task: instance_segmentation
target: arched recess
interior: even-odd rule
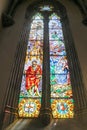
[[[65,7],[59,2],[57,0],[54,2],[53,2],[49,0],[44,1],[44,2],[41,0],[38,2],[36,1],[31,3],[27,9],[25,17],[26,18],[23,31],[21,35],[20,41],[19,41],[17,49],[15,56],[14,64],[13,65],[11,74],[8,86],[7,97],[6,95],[7,99],[6,100],[4,110],[5,108],[5,116],[6,116],[8,120],[7,124],[9,124],[13,121],[15,116],[14,116],[17,109],[14,108],[18,108],[18,104],[20,89],[22,77],[25,60],[26,55],[26,51],[28,42],[30,28],[31,18],[40,8],[38,8],[39,6],[44,5],[53,5],[51,6],[55,7],[55,12],[60,15],[61,20],[62,24],[64,38],[67,55],[70,72],[71,81],[73,93],[73,97],[75,102],[74,104],[75,108],[74,107],[75,115],[79,114],[77,113],[82,113],[85,108],[87,108],[87,103],[86,99],[85,90],[82,79],[82,75],[81,73],[80,66],[78,58],[72,36],[71,35],[70,29]],[[40,116],[43,122],[48,124],[50,121],[52,117],[51,111],[50,100],[50,87],[48,90],[47,87],[45,92],[43,89],[42,96],[42,100]],[[45,65],[45,67],[50,65],[48,61]],[[45,36],[47,32],[48,34],[46,27],[45,29]],[[49,84],[48,80],[50,79],[46,79]],[[45,19],[45,24],[47,24]],[[48,75],[50,74],[46,73],[44,74],[48,74]],[[48,69],[47,67],[46,69]],[[9,110],[9,114],[8,112]],[[47,38],[46,39],[47,41]],[[46,83],[45,84],[46,86]]]

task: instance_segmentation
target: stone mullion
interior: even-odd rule
[[[45,12],[44,15],[44,34],[43,49],[43,67],[42,82],[42,99],[41,108],[40,115],[41,119],[44,124],[48,124],[50,121],[52,117],[51,109],[50,100],[50,60],[49,45],[49,31],[48,26],[49,18],[48,20],[49,16],[47,12]]]

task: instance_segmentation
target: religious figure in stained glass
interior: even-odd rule
[[[42,18],[41,14],[37,13],[32,19],[31,27],[29,37],[27,48],[25,62],[23,74],[22,79],[20,94],[19,101],[19,117],[38,117],[40,110],[41,104],[42,88],[42,71],[43,55],[43,16]]]
[[[26,90],[28,91],[29,95],[34,96],[35,95],[40,96],[40,91],[42,83],[41,85],[41,79],[42,75],[41,77],[42,73],[42,70],[40,65],[37,65],[37,61],[35,60],[33,61],[32,62],[32,66],[29,66],[27,70],[26,71]]]
[[[72,88],[68,63],[65,45],[64,40],[63,32],[62,28],[62,24],[59,16],[54,13],[53,12],[49,18],[48,26],[49,32],[49,44],[50,52],[49,50],[50,60],[50,86],[48,86],[51,90],[51,100],[50,98],[52,111],[53,118],[73,118],[74,114],[74,103],[73,99]],[[32,19],[31,27],[29,37],[26,54],[24,69],[22,79],[20,94],[19,101],[19,116],[22,117],[38,117],[41,105],[42,88],[42,73],[44,73],[42,69],[43,67],[43,45],[44,47],[43,39],[44,29],[43,16],[39,13],[37,13]],[[45,7],[41,10],[44,11],[52,11],[46,6],[47,7],[43,6]]]

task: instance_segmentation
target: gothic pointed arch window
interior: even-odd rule
[[[24,66],[22,79],[20,91],[19,100],[19,117],[38,117],[40,112],[41,106],[42,104],[42,107],[44,103],[43,101],[43,96],[45,101],[47,99],[45,98],[49,98],[53,118],[73,118],[74,116],[74,102],[72,96],[72,88],[71,84],[69,67],[68,63],[66,50],[64,37],[63,32],[63,28],[61,19],[60,14],[54,11],[54,7],[49,5],[39,6],[39,10],[33,17],[32,15],[31,21],[29,34],[27,46],[25,62]],[[50,97],[45,97],[45,91],[46,93],[50,93]]]

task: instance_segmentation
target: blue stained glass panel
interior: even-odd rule
[[[68,74],[69,70],[67,61],[66,56],[50,56],[50,73],[53,74]]]
[[[63,85],[70,84],[70,77],[69,72],[66,76],[66,74],[59,74],[55,75],[57,74],[53,75],[55,74],[51,75],[50,79],[51,83],[51,85],[55,85],[58,84],[59,85]]]
[[[60,45],[59,41],[50,41],[50,55],[58,55],[62,56],[66,55],[65,47],[63,42],[62,41]]]
[[[58,20],[50,20],[49,23],[49,28],[52,29],[61,29],[62,28],[60,20],[56,19]]]

